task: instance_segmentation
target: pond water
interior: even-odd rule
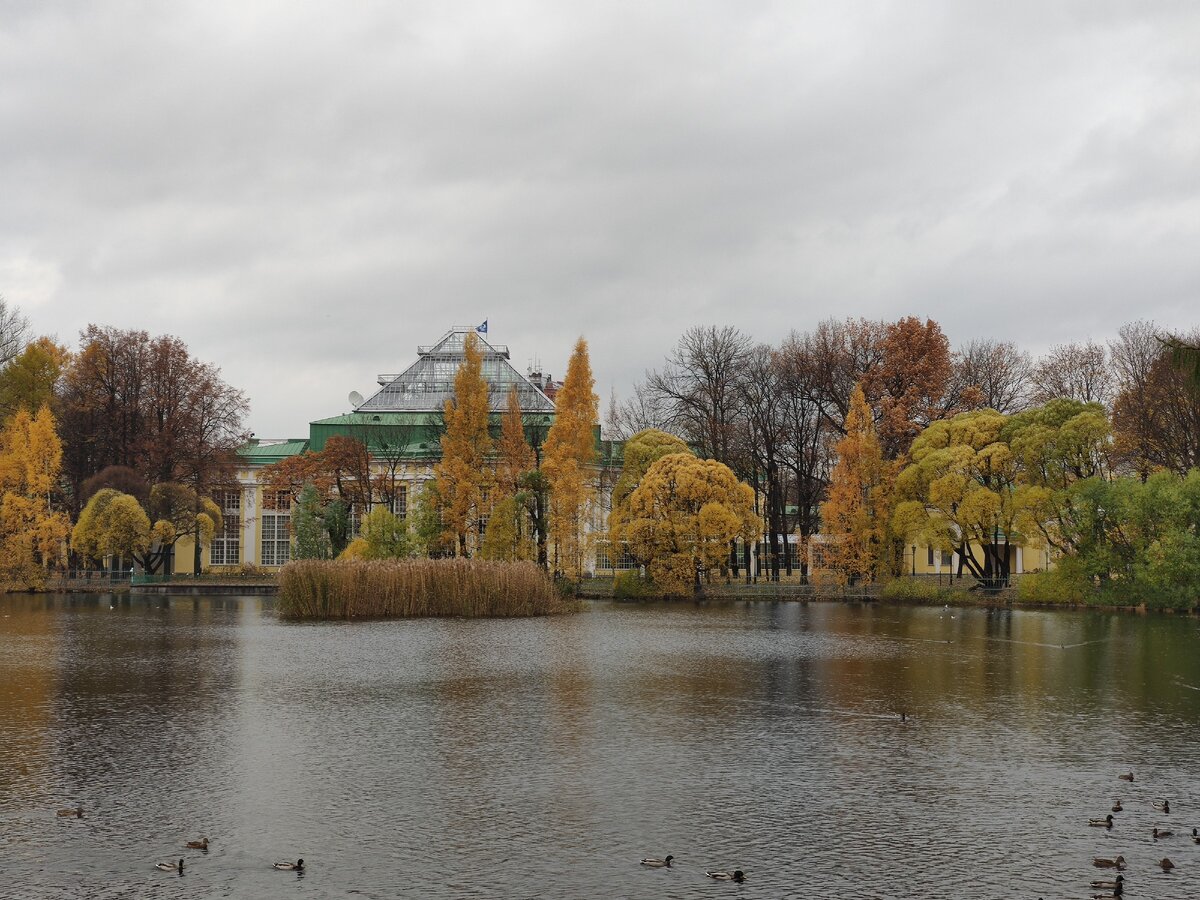
[[[1189,834],[1200,822],[1200,623],[1186,617],[758,602],[697,605],[592,605],[576,616],[544,620],[440,620],[303,625],[279,623],[268,601],[252,598],[8,597],[0,601],[0,897],[895,898],[1089,897],[1093,856],[1126,856],[1127,897],[1190,898],[1200,895],[1200,850]],[[1125,807],[1112,831],[1087,826],[1118,798]],[[705,867],[744,869],[742,885],[709,881]],[[272,870],[273,859],[305,858],[304,874]],[[642,868],[640,858],[673,854],[671,869]],[[183,856],[183,878],[153,867]],[[212,839],[207,853],[182,848],[201,835]],[[58,818],[55,810],[77,804],[84,818]],[[1165,855],[1179,866],[1167,875],[1155,863]],[[1155,798],[1170,799],[1169,815],[1152,808]],[[1177,835],[1155,843],[1155,825]]]

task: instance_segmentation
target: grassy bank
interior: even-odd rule
[[[431,559],[384,561],[326,561],[306,560],[291,562],[280,571],[278,609],[281,616],[293,619],[319,619],[427,617],[436,616],[496,617],[550,615],[569,611],[572,607],[561,599],[547,574],[531,562],[511,563],[456,559]]]

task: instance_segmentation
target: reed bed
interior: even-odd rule
[[[500,617],[541,616],[567,612],[574,608],[560,597],[548,575],[533,562],[500,562],[462,559],[414,560],[343,560],[331,561],[303,560],[290,562],[280,571],[277,609],[282,617],[293,619],[334,619],[460,616],[465,617]]]

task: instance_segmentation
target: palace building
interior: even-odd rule
[[[497,434],[511,388],[516,388],[528,434],[534,442],[543,440],[554,420],[553,380],[537,371],[523,376],[511,363],[509,350],[505,345],[491,343],[473,326],[454,326],[434,344],[417,347],[417,359],[399,374],[378,375],[379,389],[368,398],[350,394],[351,412],[310,422],[307,437],[274,440],[254,439],[238,450],[237,485],[213,492],[213,499],[222,509],[225,523],[210,545],[202,547],[201,567],[216,570],[247,566],[275,568],[289,560],[291,499],[286,493],[266,490],[258,477],[264,467],[307,451],[320,452],[335,435],[357,439],[367,447],[375,476],[386,472],[393,479],[391,512],[404,519],[412,500],[433,474],[432,467],[440,457],[440,441],[445,402],[454,396],[454,378],[463,361],[466,336],[475,332],[482,355],[482,374],[488,385],[492,424]],[[174,573],[192,572],[194,543],[182,537],[176,547]]]
[[[464,347],[467,336],[475,332],[482,355],[482,374],[488,385],[492,434],[497,437],[511,388],[516,387],[530,444],[539,448],[554,421],[556,383],[536,370],[523,375],[512,365],[507,346],[492,343],[473,326],[453,326],[434,344],[417,347],[417,359],[399,374],[378,375],[379,389],[368,398],[350,393],[350,412],[310,422],[306,437],[274,440],[253,439],[239,450],[235,484],[212,493],[223,514],[223,528],[201,552],[201,568],[216,572],[233,571],[243,567],[277,568],[289,561],[291,544],[291,494],[266,488],[260,481],[263,468],[309,451],[320,452],[336,436],[356,439],[367,447],[373,480],[383,475],[390,483],[384,493],[395,516],[406,518],[440,456],[445,403],[454,397],[454,379],[465,358]],[[602,440],[598,425],[596,429],[598,495],[586,528],[593,536],[590,574],[609,575],[639,566],[627,551],[609,547],[606,536],[611,487],[622,464],[622,443]],[[903,574],[945,577],[960,570],[958,556],[917,543],[904,548]],[[804,548],[796,534],[780,535],[794,579],[800,577],[802,553],[810,573],[830,575],[823,561],[824,535],[812,535]],[[769,536],[762,535],[747,554],[740,541],[730,568],[738,577],[767,573]],[[1045,549],[1015,539],[1008,549],[1011,573],[1044,570],[1053,564]],[[171,571],[190,575],[194,566],[194,544],[189,536],[178,540]],[[366,510],[350,511],[354,532]]]

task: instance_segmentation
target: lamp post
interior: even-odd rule
[[[912,548],[912,575],[915,576],[916,574],[916,560],[917,546],[913,544]]]

